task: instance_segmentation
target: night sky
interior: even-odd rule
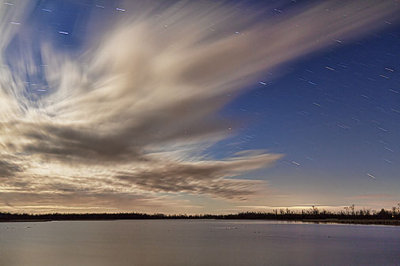
[[[57,1],[11,1],[0,1],[0,105],[0,211],[29,212],[68,212],[131,211],[177,213],[226,213],[247,210],[267,211],[276,208],[308,208],[314,205],[320,208],[337,209],[354,204],[359,208],[389,208],[400,202],[400,30],[398,1],[270,1],[226,1],[166,1]]]
[[[271,152],[286,154],[273,168],[255,173],[257,177],[266,176],[274,186],[310,204],[316,200],[325,205],[356,202],[360,205],[372,205],[377,208],[381,205],[387,206],[398,200],[400,188],[399,172],[400,124],[400,76],[398,71],[400,67],[400,26],[392,25],[377,33],[372,33],[357,41],[349,42],[333,42],[330,47],[318,53],[303,58],[285,66],[282,70],[265,74],[265,83],[254,84],[246,94],[234,100],[223,112],[228,116],[242,116],[251,121],[240,129],[237,135],[215,146],[214,152],[221,150],[228,152],[265,147]]]

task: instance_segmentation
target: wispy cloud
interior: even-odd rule
[[[40,42],[41,67],[36,61],[28,36],[32,36],[33,26],[26,25],[29,8],[22,0],[14,5],[0,8],[0,29],[2,36],[0,44],[0,180],[1,198],[11,206],[37,202],[38,206],[53,205],[51,200],[43,202],[42,198],[57,198],[54,204],[60,208],[87,198],[97,198],[91,202],[93,207],[107,206],[103,200],[123,201],[127,194],[156,200],[158,192],[204,194],[227,199],[244,199],[256,192],[264,181],[238,179],[249,171],[269,166],[282,156],[275,154],[240,154],[230,158],[216,160],[196,152],[228,136],[229,122],[218,116],[219,110],[229,101],[226,95],[239,92],[263,72],[331,44],[338,38],[352,38],[384,24],[382,20],[393,15],[399,7],[394,1],[330,1],[290,11],[279,16],[266,16],[260,11],[253,11],[250,16],[241,9],[242,5],[219,4],[208,2],[178,2],[162,5],[156,1],[143,4],[126,3],[120,19],[90,35],[81,53],[71,55],[52,46],[46,38]],[[47,88],[39,88],[40,94],[26,88],[27,76],[41,75]],[[18,40],[19,46],[14,48],[14,56],[10,63],[6,52],[11,42]]]

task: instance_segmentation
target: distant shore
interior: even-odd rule
[[[37,222],[60,221],[94,221],[117,220],[169,220],[174,219],[197,220],[207,219],[224,220],[261,220],[276,221],[299,222],[332,224],[330,223],[341,224],[381,225],[400,226],[400,215],[386,211],[371,214],[349,213],[341,213],[315,212],[311,213],[307,212],[297,213],[286,212],[278,213],[264,213],[248,212],[235,214],[219,215],[206,214],[200,215],[175,215],[153,214],[131,213],[97,213],[75,214],[64,214],[60,213],[46,214],[32,214],[0,213],[0,222]]]
[[[354,220],[342,219],[344,220],[336,219],[319,219],[313,220],[315,219],[311,220],[302,220],[302,222],[306,222],[322,224],[350,224],[369,225],[383,225],[400,226],[400,220],[368,220],[362,219],[358,220]]]
[[[305,223],[326,224],[343,224],[366,225],[377,225],[396,226],[400,226],[400,220],[344,220],[332,219],[302,220],[289,220],[275,219],[277,220],[271,219],[213,219],[216,220],[249,220],[258,221],[262,220],[269,221],[297,222]],[[0,220],[0,223],[8,223],[29,222],[41,222],[64,221],[105,221],[128,220],[156,220],[154,219],[148,219],[144,218],[138,219],[121,219],[115,218],[117,219],[59,219],[55,220],[49,219],[43,220],[45,219],[31,219],[9,220]],[[192,220],[194,219],[188,218],[182,218],[178,220]],[[173,220],[171,219],[162,219],[165,220]],[[207,220],[205,219],[196,219],[199,220]]]

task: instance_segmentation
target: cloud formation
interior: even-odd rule
[[[270,166],[282,155],[263,153],[246,153],[218,160],[198,152],[228,136],[229,128],[235,121],[226,121],[217,114],[231,98],[226,95],[238,93],[265,71],[278,67],[305,54],[316,51],[332,43],[337,38],[353,38],[371,29],[383,26],[383,19],[394,15],[399,5],[390,1],[330,1],[290,11],[280,16],[265,16],[265,11],[251,11],[251,17],[244,8],[246,3],[238,5],[179,1],[161,5],[156,0],[144,3],[124,3],[126,13],[103,27],[88,26],[87,32],[91,32],[79,53],[69,53],[52,46],[47,38],[38,38],[40,58],[39,64],[28,38],[35,29],[27,25],[29,10],[34,10],[36,3],[17,2],[0,8],[0,30],[2,34],[0,45],[0,181],[1,198],[8,206],[23,205],[24,201],[41,204],[43,197],[54,197],[59,208],[79,202],[73,198],[95,197],[97,201],[90,201],[96,207],[109,206],[100,199],[120,201],[130,194],[136,203],[139,198],[156,200],[160,193],[185,193],[210,195],[218,198],[242,200],[256,192],[266,181],[238,178],[250,171]],[[35,85],[33,78],[38,76],[43,80]],[[19,44],[10,48],[10,43]],[[11,61],[8,52],[14,55]]]

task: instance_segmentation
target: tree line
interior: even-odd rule
[[[339,211],[331,211],[323,209],[321,210],[314,206],[309,209],[302,210],[278,209],[268,212],[243,212],[235,214],[200,214],[196,215],[180,214],[169,215],[158,213],[153,214],[139,213],[131,212],[133,213],[60,213],[38,214],[0,212],[0,221],[51,221],[74,220],[125,220],[142,219],[243,219],[276,220],[301,221],[314,220],[341,220],[345,221],[358,220],[387,220],[400,221],[400,203],[390,209],[382,209],[379,211],[367,209],[356,209],[355,205],[351,205]]]

